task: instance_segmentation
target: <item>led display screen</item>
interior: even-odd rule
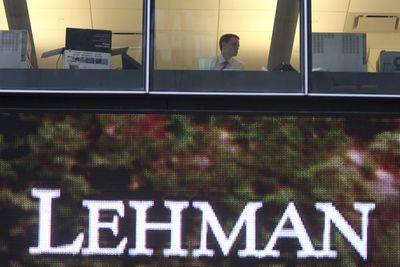
[[[68,267],[132,267],[244,266],[248,267],[325,266],[400,266],[400,118],[349,116],[348,117],[263,115],[153,114],[124,114],[0,113],[0,266],[37,267],[63,266]]]

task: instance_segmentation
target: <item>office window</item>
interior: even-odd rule
[[[312,93],[348,94],[398,94],[400,90],[399,84],[400,80],[400,30],[399,26],[400,14],[400,6],[398,0],[312,0],[312,7],[312,85]]]
[[[155,7],[154,78],[153,82],[154,90],[160,92],[170,91],[185,92],[196,92],[283,93],[301,93],[300,74],[300,63],[299,2],[290,0],[250,0],[216,0],[201,1],[193,0],[155,0]],[[233,34],[232,38],[223,39],[220,46],[220,38],[226,34]]]
[[[48,90],[61,91],[65,90],[94,91],[143,91],[143,74],[142,61],[143,39],[143,0],[118,0],[114,1],[98,0],[5,0],[0,7],[0,86],[3,90]]]

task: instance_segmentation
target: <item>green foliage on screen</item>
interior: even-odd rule
[[[316,118],[312,117],[207,115],[169,115],[83,114],[75,115],[53,114],[5,114],[0,114],[0,208],[2,212],[0,235],[0,266],[72,266],[140,266],[144,267],[167,266],[256,266],[330,266],[364,266],[358,257],[351,252],[347,243],[337,232],[334,237],[334,246],[340,257],[334,262],[303,263],[289,253],[280,261],[271,263],[250,259],[220,258],[205,261],[192,259],[137,259],[130,257],[111,258],[33,257],[28,254],[27,247],[32,246],[37,228],[37,201],[29,197],[31,187],[61,188],[62,196],[55,216],[59,219],[59,229],[67,236],[76,236],[87,224],[87,215],[81,205],[81,200],[88,196],[121,196],[127,199],[134,196],[155,196],[159,199],[206,199],[229,215],[225,225],[232,225],[247,201],[261,201],[273,207],[284,207],[290,200],[299,203],[303,211],[312,210],[315,201],[333,201],[351,221],[358,221],[351,212],[353,201],[373,201],[377,203],[377,212],[374,216],[373,258],[365,266],[397,266],[400,261],[399,199],[400,155],[400,119]],[[311,222],[309,232],[320,236],[318,224],[322,224],[322,219],[314,215],[303,219]],[[198,246],[198,229],[188,233],[185,244],[189,249]],[[275,225],[281,214],[278,212],[264,221],[264,225]],[[377,173],[390,174],[396,179],[390,183],[379,180]],[[263,240],[271,233],[271,228],[262,228]],[[313,244],[321,244],[321,240],[316,237]]]

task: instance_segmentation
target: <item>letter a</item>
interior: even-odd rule
[[[279,237],[294,238],[298,239],[302,248],[302,250],[297,251],[297,256],[300,258],[304,258],[312,256],[315,256],[316,252],[313,246],[304,226],[295,206],[293,202],[290,202],[287,207],[282,217],[277,226],[272,234],[268,243],[264,251],[263,252],[263,256],[279,257],[281,253],[277,250],[273,249]],[[293,227],[293,229],[285,229],[283,228],[287,220],[290,220]]]

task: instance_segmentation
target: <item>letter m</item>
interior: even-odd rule
[[[233,228],[229,236],[227,237],[216,216],[212,208],[208,202],[193,202],[193,207],[201,210],[202,214],[200,248],[193,250],[193,257],[198,257],[203,256],[212,257],[214,254],[214,250],[207,248],[207,243],[208,225],[213,233],[222,251],[223,255],[227,256],[229,253],[231,248],[238,236],[242,227],[246,225],[246,246],[244,250],[239,250],[238,254],[241,257],[256,256],[257,252],[255,247],[256,241],[256,211],[263,206],[261,202],[249,202],[245,207],[239,218]]]

